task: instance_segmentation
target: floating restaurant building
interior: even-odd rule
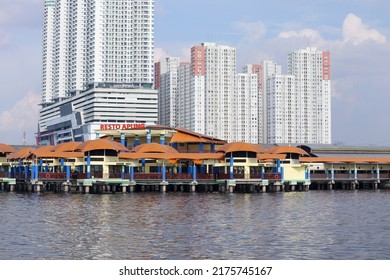
[[[69,142],[51,146],[42,146],[38,148],[26,148],[15,151],[7,145],[1,145],[0,156],[1,186],[2,190],[19,191],[68,191],[88,193],[147,191],[157,191],[245,192],[293,191],[295,190],[381,188],[388,186],[390,179],[390,157],[381,157],[373,154],[344,156],[323,153],[318,156],[313,151],[321,152],[318,148],[312,149],[306,146],[274,146],[266,148],[260,145],[242,142],[227,143],[223,140],[192,132],[188,130],[155,125],[151,126],[136,127],[126,124],[100,125],[98,132],[99,139],[82,142]]]

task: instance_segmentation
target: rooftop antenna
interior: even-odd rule
[[[24,131],[23,134],[23,140],[22,144],[25,145],[27,145],[26,136],[26,131]]]

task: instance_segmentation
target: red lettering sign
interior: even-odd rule
[[[123,130],[140,129],[145,129],[145,124],[143,123],[129,123],[125,124],[100,124],[100,130]]]

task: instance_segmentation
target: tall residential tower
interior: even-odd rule
[[[42,107],[40,114],[38,141],[42,144],[63,142],[73,140],[83,141],[94,137],[93,128],[102,123],[155,123],[157,119],[157,92],[153,90],[154,82],[154,0],[45,0],[43,51]]]

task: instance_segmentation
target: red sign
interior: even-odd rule
[[[145,124],[141,123],[130,123],[126,124],[100,124],[100,130],[123,130],[140,129],[145,129]]]

